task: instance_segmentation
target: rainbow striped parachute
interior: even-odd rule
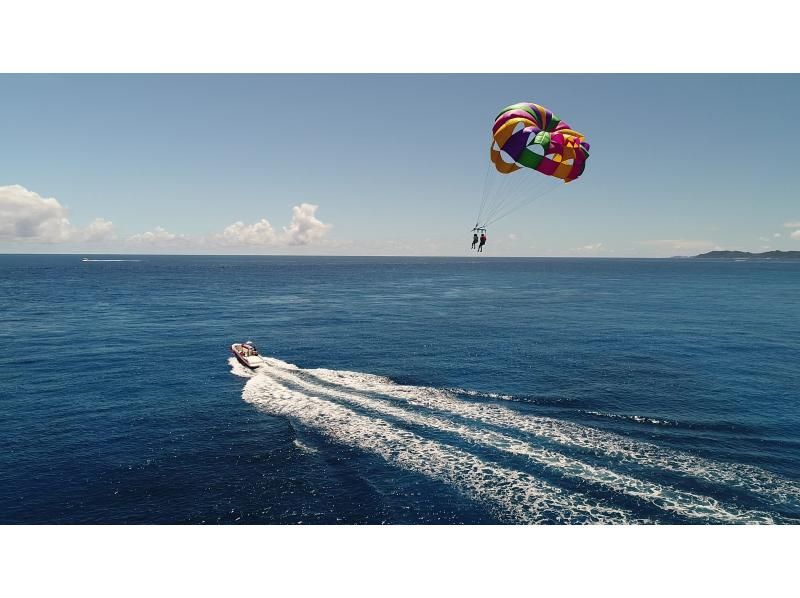
[[[550,176],[569,182],[580,177],[584,170],[590,147],[583,134],[572,129],[546,108],[534,103],[518,103],[507,107],[496,118],[492,130],[493,142],[490,152],[491,160],[498,172],[508,174],[522,167],[530,168]]]
[[[568,182],[575,180],[583,174],[589,154],[589,145],[582,134],[571,128],[546,108],[534,103],[525,102],[511,105],[502,110],[493,123],[490,157],[482,198],[474,230],[478,231],[518,210]],[[519,170],[524,172],[512,177],[504,176]]]

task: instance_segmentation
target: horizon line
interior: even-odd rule
[[[105,252],[99,253],[77,252],[0,252],[0,255],[42,255],[65,256],[147,256],[170,257],[315,257],[338,258],[352,258],[356,257],[367,258],[373,257],[378,258],[388,257],[395,258],[444,258],[515,259],[660,259],[680,259],[698,257],[694,255],[653,256],[603,256],[581,255],[542,255],[538,256],[516,255],[487,255],[475,256],[454,254],[440,255],[377,254],[354,254],[350,255],[338,254],[263,254],[241,253],[121,253]]]

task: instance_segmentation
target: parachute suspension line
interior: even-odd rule
[[[510,180],[504,176],[494,172],[490,179],[489,188],[485,205],[481,212],[481,216],[478,220],[478,226],[490,219],[497,206],[498,198],[506,196],[506,192],[510,184]]]
[[[499,187],[492,200],[487,202],[490,206],[485,212],[482,221],[485,226],[490,221],[495,222],[501,217],[517,209],[534,200],[542,189],[546,189],[547,178],[541,177],[532,178],[518,172],[516,176],[503,175],[503,185]]]
[[[505,202],[498,206],[486,220],[486,222],[495,222],[531,203],[551,190],[546,184],[538,184],[530,189],[525,189],[520,193],[518,193]]]
[[[493,177],[492,182],[498,178],[500,182],[495,186],[493,186],[492,192],[487,201],[487,207],[482,219],[487,221],[497,209],[499,204],[503,203],[516,188],[520,185],[521,181],[518,177],[514,177],[507,175],[502,175],[498,173]]]
[[[536,198],[541,192],[547,188],[547,180],[542,178],[537,178],[531,185],[528,177],[521,176],[521,181],[514,190],[510,191],[509,194],[500,201],[492,212],[488,215],[487,220],[495,220],[499,214],[503,214],[519,205],[520,207]]]
[[[496,204],[490,216],[493,216],[503,210],[504,207],[516,201],[518,197],[525,195],[534,193],[537,188],[542,184],[542,178],[538,177],[532,178],[526,172],[519,172],[515,178],[514,185],[509,187],[508,191]]]
[[[546,189],[541,193],[528,201],[524,201],[515,206],[511,207],[505,211],[497,215],[491,220],[486,222],[483,226],[487,226],[509,215],[515,211],[535,201],[537,201],[549,193],[562,187],[564,184],[557,184]]]
[[[532,186],[529,177],[525,176],[520,173],[515,179],[513,183],[506,188],[499,200],[494,203],[491,210],[487,212],[485,220],[490,220],[497,214],[503,211],[505,207],[514,203],[520,198],[533,192],[541,184],[541,180],[537,178]]]
[[[478,227],[479,225],[488,196],[488,191],[490,171],[492,167],[492,163],[489,163],[486,170],[483,187],[482,200],[478,212],[476,219],[475,227]]]
[[[491,200],[496,190],[495,188],[497,181],[495,180],[497,177],[492,176],[492,166],[490,163],[487,167],[486,176],[484,182],[483,198],[479,212],[477,217],[475,226],[478,227],[483,219],[486,211],[491,205]]]

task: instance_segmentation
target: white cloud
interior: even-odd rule
[[[95,242],[113,240],[115,236],[113,222],[98,217],[83,229],[73,226],[68,219],[68,210],[54,198],[44,198],[20,185],[0,186],[0,240],[40,243]]]
[[[126,242],[136,245],[159,246],[171,246],[188,240],[188,237],[172,233],[162,227],[158,226],[152,231],[131,235]]]
[[[800,221],[792,221],[788,222],[785,222],[783,226],[786,228],[800,228]]]
[[[82,232],[81,236],[84,241],[95,242],[108,241],[116,239],[116,235],[114,230],[114,226],[112,222],[101,218],[95,218]]]
[[[19,185],[0,186],[0,241],[33,243],[60,244],[77,248],[82,244],[105,243],[106,248],[122,249],[131,247],[156,249],[160,248],[207,249],[211,247],[282,247],[311,245],[322,241],[333,226],[316,218],[317,205],[304,203],[293,207],[291,222],[277,231],[266,218],[250,224],[239,222],[229,225],[220,232],[205,236],[185,235],[171,232],[160,226],[148,231],[119,238],[112,222],[103,218],[96,218],[84,228],[76,227],[70,223],[68,210],[54,198],[45,198]]]
[[[45,198],[19,185],[0,186],[0,239],[52,243],[56,243],[70,240],[75,233],[75,229],[70,223],[67,217],[67,211],[55,198]]]
[[[277,236],[272,226],[267,219],[262,219],[255,223],[247,225],[240,221],[234,223],[225,228],[222,232],[214,236],[215,240],[224,245],[233,245],[267,246],[276,244]]]
[[[513,241],[517,240],[517,234],[515,233],[509,233],[507,236],[509,240]]]
[[[291,223],[280,232],[276,231],[268,220],[262,219],[252,224],[246,224],[240,221],[230,225],[221,232],[213,236],[213,240],[225,246],[259,246],[264,247],[290,245],[290,246],[309,245],[324,238],[332,225],[321,222],[315,215],[318,205],[303,203],[298,206],[293,207]]]
[[[793,239],[800,240],[800,229],[793,231],[790,235],[791,238]]]
[[[570,253],[589,254],[594,254],[603,251],[603,242],[596,242],[598,243],[589,244],[582,246],[570,249]]]
[[[781,237],[781,233],[774,233],[773,236],[773,238],[777,238]]]
[[[289,245],[306,245],[323,238],[331,228],[331,224],[326,224],[317,219],[315,215],[318,205],[303,203],[298,206],[293,207],[293,211],[292,220],[289,226],[284,228],[284,242]]]
[[[319,206],[304,203],[294,207],[291,223],[281,230],[276,230],[268,220],[263,218],[253,223],[236,222],[226,227],[220,232],[202,237],[195,237],[172,233],[161,227],[156,227],[153,231],[137,234],[128,238],[128,243],[136,245],[146,245],[152,247],[163,247],[206,248],[214,246],[232,248],[279,247],[308,245],[320,240],[326,235],[331,226],[318,220],[314,215]]]

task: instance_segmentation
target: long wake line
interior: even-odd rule
[[[442,411],[496,426],[524,432],[562,445],[580,448],[600,456],[632,461],[642,466],[669,471],[696,478],[710,484],[736,487],[761,497],[776,505],[800,506],[800,484],[760,468],[740,463],[721,463],[676,450],[664,448],[654,444],[562,420],[532,415],[522,415],[501,405],[473,403],[459,400],[452,393],[434,388],[400,385],[382,377],[355,372],[321,369],[303,370],[324,381],[394,398],[408,404]]]
[[[489,447],[503,452],[523,456],[536,463],[550,468],[565,476],[578,478],[582,481],[601,485],[613,490],[635,497],[668,511],[692,518],[711,519],[721,523],[740,522],[774,523],[772,517],[765,513],[740,510],[723,506],[713,498],[686,492],[591,465],[557,452],[538,447],[508,435],[489,430],[478,430],[438,417],[419,415],[380,400],[363,398],[355,394],[326,388],[303,380],[291,371],[273,368],[265,374],[279,379],[284,383],[297,385],[308,391],[343,400],[355,405],[417,425],[456,434],[468,442]]]
[[[451,485],[462,493],[487,505],[501,520],[530,523],[551,522],[614,523],[647,522],[649,518],[636,516],[629,510],[550,483],[528,473],[490,462],[464,449],[426,438],[425,430],[452,434],[470,445],[524,458],[564,479],[571,478],[584,485],[598,486],[688,520],[723,523],[759,523],[792,522],[796,520],[757,510],[742,509],[707,496],[681,490],[591,464],[539,446],[517,436],[522,433],[609,457],[633,460],[642,465],[670,470],[708,481],[723,482],[740,487],[776,503],[796,501],[799,495],[797,484],[760,469],[740,464],[723,464],[561,420],[520,414],[500,405],[461,401],[450,392],[432,388],[399,385],[383,377],[355,372],[316,369],[306,370],[270,357],[256,374],[240,366],[234,359],[229,360],[234,374],[250,377],[242,394],[245,400],[272,414],[288,417],[314,429],[333,440],[378,455],[390,463]],[[452,420],[452,416],[501,428],[502,432]],[[414,426],[413,432],[392,422]],[[415,412],[414,407],[424,407],[427,413]]]
[[[537,523],[548,522],[626,523],[635,520],[626,510],[597,504],[576,493],[569,493],[527,474],[485,461],[468,452],[426,439],[381,420],[362,415],[336,404],[289,389],[267,375],[256,375],[245,385],[244,398],[273,414],[288,416],[320,432],[334,440],[378,455],[391,463],[453,486],[465,494],[490,506],[500,519],[511,522]]]

